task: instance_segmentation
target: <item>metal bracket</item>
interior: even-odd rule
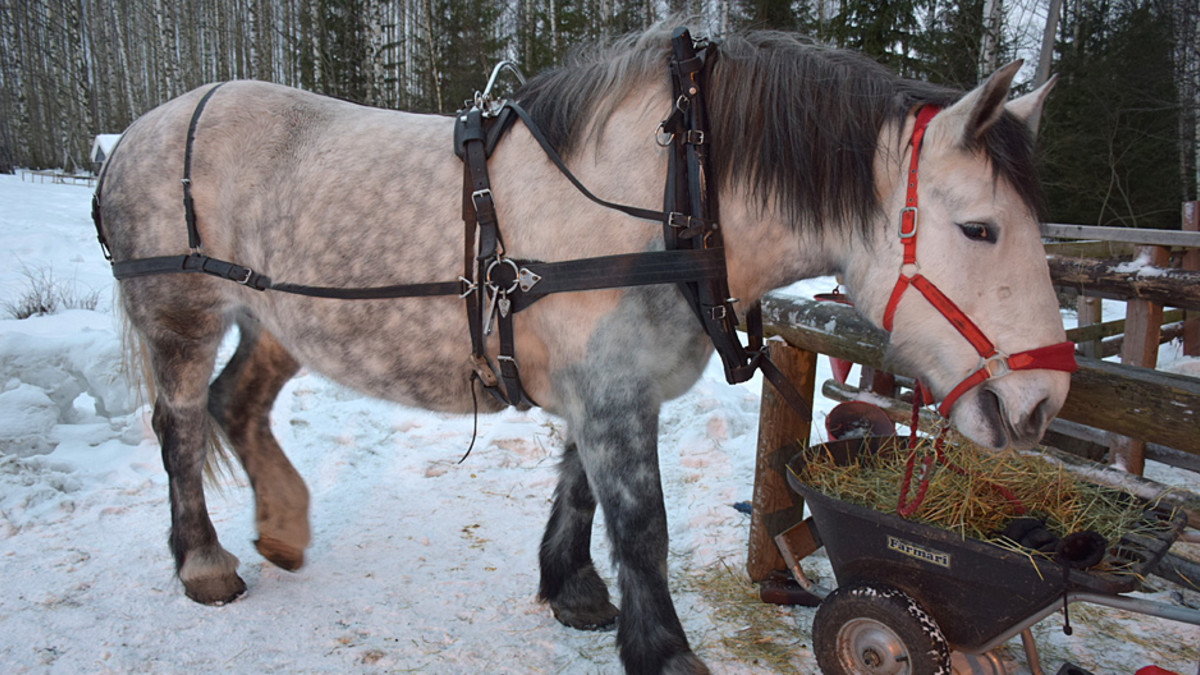
[[[519,287],[522,292],[527,292],[541,280],[542,276],[535,273],[523,267],[518,270],[517,277]]]

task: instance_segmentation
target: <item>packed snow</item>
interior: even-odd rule
[[[540,411],[509,411],[479,418],[479,441],[467,461],[458,464],[470,441],[473,421],[368,399],[305,371],[283,389],[273,413],[273,429],[312,492],[313,539],[304,568],[292,574],[269,565],[254,551],[252,493],[239,469],[208,495],[210,511],[224,546],[239,557],[249,593],[225,607],[200,606],[184,597],[166,545],[169,518],[166,479],[148,420],[149,407],[128,385],[122,362],[122,331],[113,308],[113,282],[94,235],[88,187],[24,182],[17,176],[0,176],[0,308],[18,305],[34,280],[49,275],[70,298],[97,297],[95,309],[63,309],[51,315],[0,319],[0,667],[4,673],[241,672],[615,673],[620,671],[613,632],[581,632],[562,627],[536,598],[538,543],[549,512],[564,424]],[[670,578],[679,613],[695,650],[718,673],[815,672],[810,630],[814,609],[760,605],[744,571],[749,519],[732,505],[751,499],[760,381],[730,387],[715,360],[692,391],[664,406],[660,427],[660,454],[671,535]],[[1071,612],[1076,635],[1067,639],[1053,616],[1035,629],[1049,673],[1066,659],[1101,674],[1128,673],[1152,663],[1185,675],[1196,672],[1200,628],[1100,608],[1078,607]],[[594,556],[611,587],[614,578],[602,521],[594,538]],[[1000,649],[1007,672],[1029,673],[1018,641]],[[1162,585],[1154,600],[1196,603],[1196,597]],[[830,291],[833,280],[819,279],[792,287],[799,294]],[[831,584],[829,567],[819,553],[804,564]],[[833,402],[817,403],[814,439]],[[1179,472],[1153,465],[1153,477],[1173,481]],[[822,358],[819,378],[829,378],[829,364]]]

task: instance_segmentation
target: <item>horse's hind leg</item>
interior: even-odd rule
[[[205,309],[184,307],[178,298],[187,297],[184,293],[161,296],[154,302],[130,301],[130,294],[124,290],[131,321],[138,326],[146,347],[157,390],[152,419],[152,425],[160,442],[164,467],[168,475],[171,512],[170,546],[175,560],[177,573],[189,598],[205,604],[219,604],[233,600],[245,591],[245,584],[236,572],[238,559],[222,548],[208,514],[204,493],[203,477],[209,446],[211,420],[206,409],[207,383],[212,371],[218,346],[226,324],[209,306]]]
[[[592,630],[611,628],[617,615],[617,608],[611,603],[607,588],[596,572],[590,554],[592,527],[596,504],[575,444],[567,446],[559,468],[560,476],[555,492],[551,514],[540,549],[541,580],[538,597],[550,604],[556,618],[564,624],[577,629]]]
[[[248,474],[256,498],[257,549],[267,559],[281,568],[294,571],[303,564],[304,551],[310,540],[308,516],[309,495],[302,479],[288,460],[271,432],[269,415],[274,401],[282,387],[298,370],[300,364],[255,320],[243,316],[238,323],[241,334],[238,348],[234,356],[210,387],[208,407],[212,417],[218,421]]]

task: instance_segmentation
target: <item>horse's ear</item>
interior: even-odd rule
[[[1023,60],[1016,60],[1002,67],[995,72],[981,85],[970,92],[947,111],[954,115],[964,115],[966,120],[963,131],[963,140],[968,147],[974,147],[983,135],[999,118],[1003,112],[1012,80],[1023,63]]]
[[[1057,75],[1053,75],[1043,84],[1035,90],[1010,102],[1006,106],[1007,110],[1023,121],[1031,131],[1032,135],[1036,136],[1038,129],[1041,114],[1045,100],[1057,81]]]

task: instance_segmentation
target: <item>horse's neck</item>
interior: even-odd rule
[[[838,252],[847,245],[837,234],[842,228],[833,227],[823,228],[828,234],[821,234],[810,228],[791,228],[773,205],[761,209],[761,200],[748,194],[748,190],[734,184],[720,195],[720,223],[726,251],[726,262],[731,293],[748,305],[762,296],[765,292],[805,278],[835,273],[838,263]]]

